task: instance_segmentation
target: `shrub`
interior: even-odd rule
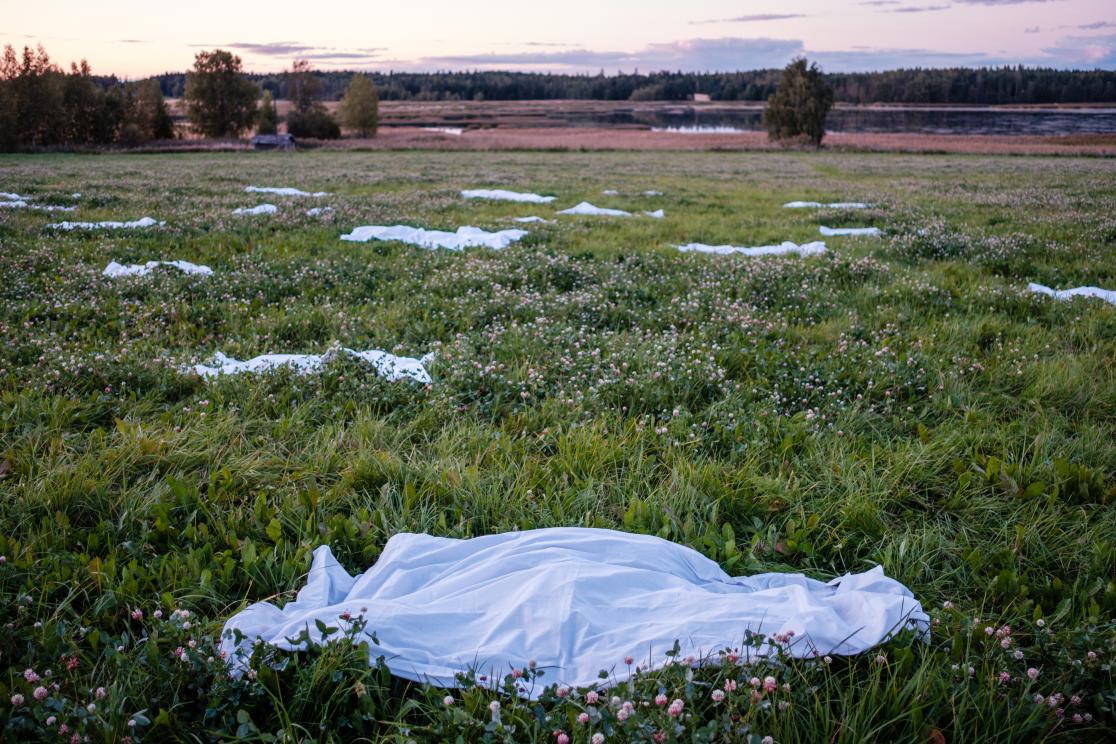
[[[323,139],[340,139],[340,127],[334,118],[323,108],[314,108],[305,112],[292,111],[287,117],[287,128],[289,133],[298,138]]]
[[[357,74],[353,76],[340,106],[340,115],[342,123],[347,127],[357,131],[362,137],[375,136],[378,128],[378,94],[372,81],[365,76]]]
[[[803,57],[788,65],[783,72],[777,90],[769,100],[764,111],[763,122],[770,139],[784,142],[805,141],[819,148],[825,133],[825,119],[833,104],[833,90],[825,81],[816,63],[808,65]]]

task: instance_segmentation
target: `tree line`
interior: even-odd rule
[[[682,101],[696,93],[708,95],[714,101],[767,101],[776,90],[783,70],[772,69],[730,73],[695,73],[667,72],[583,75],[491,71],[419,73],[393,72],[365,72],[375,85],[381,100],[548,100],[553,99]],[[1076,71],[1021,67],[991,68],[903,69],[881,72],[823,74],[837,102],[855,103],[1003,105],[1007,104],[1116,103],[1116,71]],[[340,100],[355,72],[348,71],[312,71],[324,100]],[[291,99],[291,80],[285,73],[248,75],[249,79],[278,99]],[[156,76],[164,96],[178,98],[184,94],[186,74],[170,73]]]

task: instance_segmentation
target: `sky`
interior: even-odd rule
[[[286,70],[294,58],[305,58],[321,69],[401,70],[412,71],[498,69],[584,73],[669,70],[724,71],[778,67],[803,54],[830,72],[926,67],[1020,64],[1082,69],[1116,69],[1116,0],[651,0],[480,0],[422,0],[406,3],[369,0],[334,0],[328,3],[196,1],[170,4],[139,0],[40,0],[30,3],[1,0],[0,45],[26,46],[41,43],[57,63],[87,59],[95,72],[134,79],[163,72],[188,70],[199,50],[221,48],[237,52],[250,72]]]

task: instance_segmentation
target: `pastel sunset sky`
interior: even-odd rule
[[[96,73],[135,77],[190,68],[195,51],[219,47],[236,51],[249,71],[265,72],[286,69],[295,57],[310,59],[317,68],[383,70],[509,69],[564,72],[683,70],[736,70],[778,66],[803,53],[830,71],[873,70],[915,66],[967,66],[1020,64],[1089,69],[1116,69],[1116,2],[1112,0],[633,0],[482,0],[478,3],[457,0],[293,2],[218,2],[210,0],[166,4],[140,0],[45,0],[19,4],[5,0],[0,42],[18,47],[42,43],[57,63],[87,58]]]

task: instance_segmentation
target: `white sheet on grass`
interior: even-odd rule
[[[737,254],[748,256],[765,256],[795,254],[805,257],[823,254],[826,250],[826,245],[822,240],[801,245],[788,241],[781,244],[755,247],[740,247],[729,245],[723,245],[715,246],[697,243],[677,246],[678,250],[682,252],[693,252],[723,255]]]
[[[234,209],[232,214],[239,215],[251,215],[274,214],[278,212],[278,208],[276,205],[264,203],[255,207],[248,208],[246,207]]]
[[[204,275],[210,275],[214,272],[210,267],[181,260],[165,261],[157,261],[153,260],[142,264],[130,264],[126,265],[113,261],[108,264],[102,273],[104,277],[113,278],[127,276],[145,276],[158,266],[167,266],[175,268],[187,274]]]
[[[665,217],[665,213],[663,209],[652,211],[646,211],[643,213],[647,216],[652,218],[661,219]]]
[[[861,228],[830,228],[822,225],[819,229],[821,234],[828,237],[839,236],[879,236],[881,233],[880,229],[875,227]]]
[[[29,201],[33,198],[29,196],[23,196],[16,193],[8,192],[0,192],[0,200],[13,201]]]
[[[1112,304],[1116,304],[1116,290],[1108,290],[1090,286],[1078,287],[1066,290],[1056,290],[1037,283],[1030,283],[1028,287],[1029,291],[1046,295],[1058,300],[1068,300],[1073,297],[1089,297],[1103,300]]]
[[[296,188],[288,187],[269,187],[247,186],[244,192],[253,193],[268,193],[283,196],[294,196],[303,197],[307,196],[318,197],[330,195],[326,192],[307,192]]]
[[[538,204],[549,203],[555,200],[555,196],[544,196],[533,193],[517,192],[499,189],[491,190],[487,189],[461,190],[461,195],[467,199],[473,199],[496,200]]]
[[[298,354],[273,354],[263,355],[244,361],[238,361],[217,351],[210,365],[200,364],[189,367],[185,371],[192,371],[204,378],[210,379],[225,375],[255,372],[264,372],[287,366],[300,374],[309,374],[319,371],[333,356],[329,353],[322,355]],[[380,350],[359,351],[343,348],[340,352],[372,365],[381,376],[392,382],[407,379],[426,384],[431,383],[431,378],[424,365],[424,360],[399,356]]]
[[[439,133],[454,136],[461,136],[464,132],[464,128],[448,127],[423,127],[422,130],[425,131]]]
[[[389,241],[398,241],[429,249],[441,248],[458,251],[471,247],[485,247],[496,250],[503,249],[527,235],[527,230],[514,229],[491,232],[471,226],[460,227],[456,232],[429,230],[402,225],[393,226],[363,226],[355,228],[352,232],[341,236],[341,240],[353,242],[366,242],[370,240]]]
[[[513,221],[519,223],[549,223],[549,221],[541,217],[537,216],[528,216],[526,217],[521,217],[513,218]]]
[[[327,206],[325,207],[317,207],[311,208],[305,211],[306,216],[314,217],[323,215],[334,211],[332,207]]]
[[[784,208],[800,209],[803,208],[821,208],[844,209],[864,209],[869,207],[867,203],[853,202],[846,202],[826,203],[799,201],[794,201],[784,205]]]
[[[46,228],[64,230],[89,229],[139,229],[157,226],[161,227],[165,225],[165,221],[158,221],[148,216],[137,220],[124,222],[118,221],[84,222],[74,222],[66,221],[59,223],[46,224]]]
[[[560,211],[556,214],[567,215],[604,216],[630,217],[631,213],[622,210],[597,207],[588,202],[583,201],[577,205],[568,209]]]
[[[927,633],[929,619],[909,590],[878,567],[823,583],[800,574],[772,573],[734,578],[693,549],[650,536],[587,528],[554,528],[459,539],[404,533],[390,537],[376,563],[360,576],[350,576],[325,545],[316,549],[306,584],[282,610],[267,601],[253,604],[227,620],[222,635],[222,649],[242,672],[243,657],[256,638],[287,650],[304,629],[314,643],[322,641],[316,620],[336,629],[345,623],[341,613],[365,617],[365,633],[377,635],[378,645],[369,640],[370,662],[381,655],[394,675],[443,687],[456,687],[455,674],[471,668],[500,678],[534,658],[547,674],[530,695],[537,696],[542,686],[557,683],[580,686],[603,683],[597,672],[608,669],[616,681],[628,678],[627,654],[643,665],[660,666],[677,639],[683,656],[713,656],[725,649],[742,647],[746,630],[768,635],[793,631],[788,653],[798,657],[828,654],[853,655],[871,649],[908,625]],[[740,650],[743,658],[770,653],[773,647],[766,642],[760,649]],[[243,646],[237,647],[234,630],[244,634]]]

